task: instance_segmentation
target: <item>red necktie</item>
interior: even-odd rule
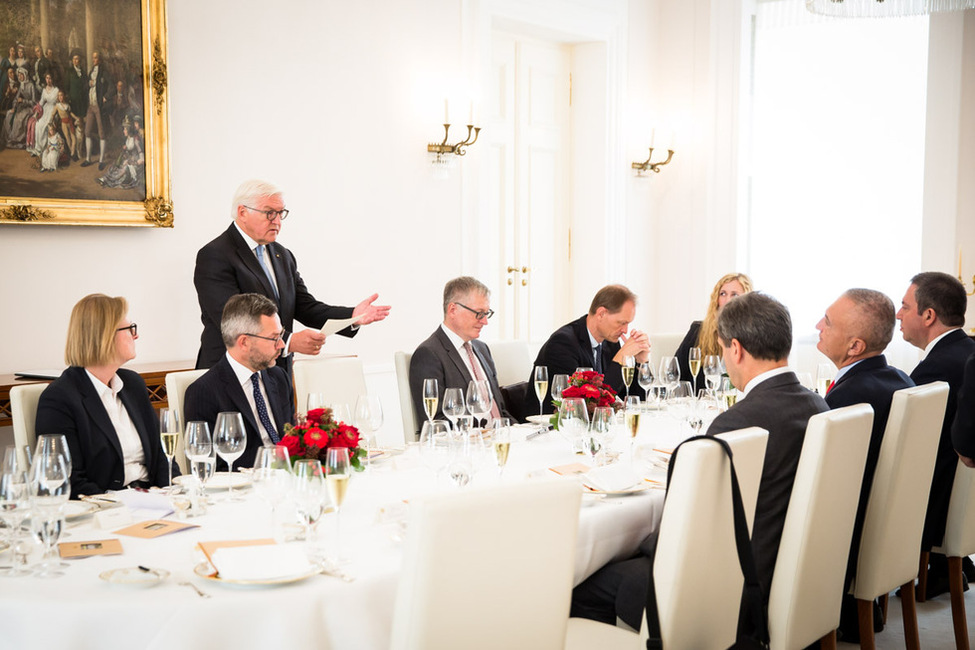
[[[464,348],[466,349],[475,379],[479,381],[485,379],[482,372],[480,370],[480,366],[473,352],[471,343],[468,341],[464,343]],[[500,412],[495,399],[492,396],[491,407],[491,415],[492,419],[500,418]]]

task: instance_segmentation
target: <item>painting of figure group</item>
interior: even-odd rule
[[[33,57],[23,44],[14,44],[0,61],[0,78],[2,85],[0,96],[0,149],[23,150],[38,161],[39,173],[52,173],[75,163],[85,168],[96,164],[100,173],[95,179],[101,186],[112,188],[145,187],[145,158],[143,112],[143,79],[141,62],[127,62],[123,53],[108,46],[105,53],[93,50],[87,63],[80,48],[72,50],[67,65],[61,66],[52,48],[33,47]],[[109,158],[109,151],[119,151],[113,160]]]

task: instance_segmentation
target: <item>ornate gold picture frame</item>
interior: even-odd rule
[[[0,176],[0,224],[173,227],[170,169],[166,15],[165,0],[5,0],[0,6]],[[10,82],[8,68],[13,68],[18,84]],[[88,82],[87,96],[79,84]]]

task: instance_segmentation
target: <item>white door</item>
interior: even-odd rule
[[[567,200],[569,111],[570,49],[566,45],[529,40],[495,32],[492,45],[492,85],[486,94],[492,107],[488,141],[490,150],[489,174],[490,218],[497,228],[496,234],[485,238],[485,244],[497,237],[496,256],[482,250],[494,290],[493,303],[497,312],[494,338],[543,341],[569,317],[563,311],[564,302],[556,297],[570,295],[568,257],[569,204]]]

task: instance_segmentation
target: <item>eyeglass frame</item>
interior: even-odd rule
[[[134,339],[137,335],[137,327],[138,327],[136,323],[132,323],[128,326],[122,327],[116,329],[116,332],[120,332],[125,330],[129,330]]]
[[[276,337],[269,337],[261,335],[249,333],[245,333],[242,335],[261,339],[274,342],[275,344],[280,341],[283,341],[286,333],[283,329]]]
[[[458,302],[453,303],[465,309],[474,314],[477,320],[485,319],[489,319],[495,314],[494,310],[489,309],[486,311],[478,311],[471,308],[463,304]]]
[[[242,204],[240,205],[247,209],[263,214],[269,222],[273,222],[276,217],[279,217],[282,221],[286,219],[290,212],[288,209],[276,210],[261,210]]]

